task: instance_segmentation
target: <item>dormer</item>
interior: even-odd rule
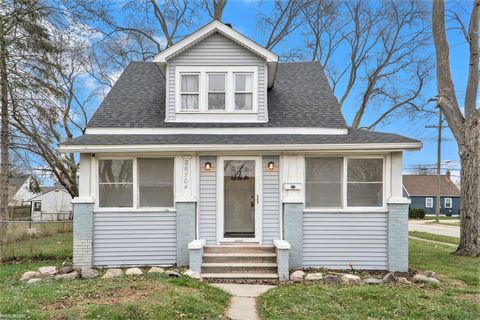
[[[166,80],[166,122],[203,122],[234,123],[264,123],[268,121],[267,90],[273,86],[278,60],[278,56],[219,21],[213,21],[159,54],[155,57],[154,62],[158,64]]]

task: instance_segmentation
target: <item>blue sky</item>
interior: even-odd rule
[[[421,116],[414,119],[402,118],[395,119],[390,121],[377,127],[376,130],[396,133],[408,136],[422,141],[424,145],[421,151],[411,152],[406,152],[404,160],[404,169],[407,170],[419,164],[436,164],[437,158],[437,130],[433,129],[425,128],[426,125],[438,125],[438,115],[433,115],[430,117]],[[236,30],[261,43],[265,36],[258,27],[256,14],[257,10],[257,6],[263,4],[264,10],[268,10],[270,4],[253,0],[234,0],[229,2],[224,12],[223,21],[231,23]],[[460,105],[463,103],[465,89],[468,70],[468,48],[462,35],[452,30],[449,35],[449,39],[451,47],[451,68]],[[459,171],[457,145],[449,129],[443,129],[442,158],[444,162],[442,169],[452,169],[452,176],[459,176]],[[435,75],[427,85],[424,94],[427,97],[433,97],[437,95],[436,84]],[[353,113],[347,104],[344,108],[344,115],[349,123],[353,117]],[[432,43],[431,49],[432,57],[434,57],[435,51]],[[296,41],[295,37],[291,37],[288,41]]]

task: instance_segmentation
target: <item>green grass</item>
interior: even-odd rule
[[[440,215],[439,220],[459,220],[459,216],[457,215],[455,216],[441,216]],[[429,215],[430,216],[425,216],[424,220],[435,220],[435,216]]]
[[[412,236],[428,240],[437,241],[451,244],[458,245],[459,243],[459,238],[447,236],[433,234],[425,232],[415,231],[409,231],[409,235]]]
[[[221,319],[229,302],[228,294],[218,289],[196,280],[185,277],[174,279],[162,274],[146,274],[136,277],[123,276],[114,279],[106,280],[100,278],[45,282],[29,285],[18,280],[23,272],[29,270],[34,270],[47,263],[36,263],[8,264],[0,265],[0,315],[30,319],[137,319]],[[56,264],[51,260],[48,264]]]
[[[458,222],[445,222],[442,220],[440,220],[438,224],[441,224],[439,225],[454,226],[460,226],[460,223]],[[435,221],[429,221],[427,222],[425,223],[427,224],[437,224]]]
[[[53,236],[49,236],[37,238],[31,238],[4,244],[0,243],[0,261],[6,262],[19,261],[57,260],[71,260],[72,254],[72,235],[71,231],[66,233],[59,233]]]
[[[480,319],[480,279],[480,259],[453,256],[451,247],[412,240],[410,240],[410,265],[414,268],[421,270],[432,270],[438,273],[443,284],[440,288],[436,289],[413,286],[392,285],[374,286],[351,286],[312,284],[307,283],[282,285],[266,293],[259,298],[259,311],[261,319]]]
[[[32,235],[39,237],[53,236],[58,234],[72,232],[73,224],[72,226],[72,221],[64,221],[62,222],[35,222],[9,223],[7,231],[7,242],[11,243],[32,238]]]

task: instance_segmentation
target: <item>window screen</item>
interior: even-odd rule
[[[146,158],[140,159],[137,160],[138,170],[139,206],[142,207],[174,207],[173,185],[174,163],[173,158]]]
[[[116,160],[99,160],[99,207],[133,207],[133,160]]]
[[[381,207],[383,204],[383,159],[348,159],[347,178],[347,206],[352,207]]]
[[[342,207],[342,174],[343,158],[306,158],[306,207]]]

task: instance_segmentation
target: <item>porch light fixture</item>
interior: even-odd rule
[[[272,162],[269,162],[267,165],[268,172],[269,171],[273,171],[275,166],[275,164],[272,160]]]
[[[206,162],[204,166],[206,171],[210,171],[212,170],[212,166],[210,162]]]

